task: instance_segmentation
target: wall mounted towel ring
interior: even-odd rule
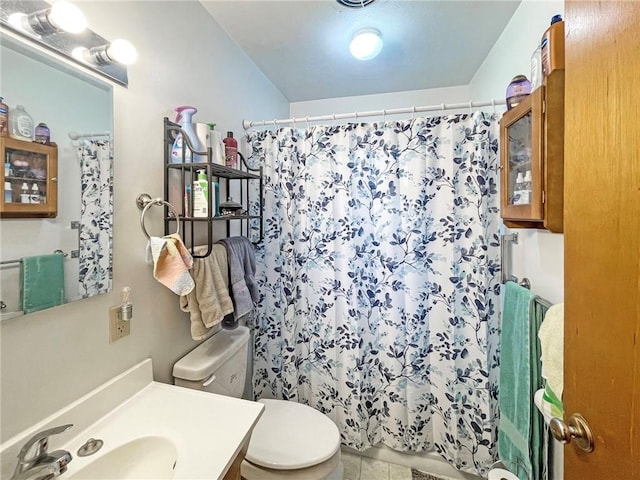
[[[142,210],[140,220],[140,225],[143,232],[147,239],[150,239],[150,236],[147,231],[144,223],[144,219],[147,212],[153,205],[163,206],[167,206],[174,218],[178,219],[178,214],[175,208],[169,202],[165,201],[161,198],[152,198],[149,194],[144,193],[137,196],[136,203],[138,208]],[[176,230],[175,234],[179,234],[180,229],[178,222],[176,225]]]

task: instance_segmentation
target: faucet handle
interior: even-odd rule
[[[18,456],[20,462],[24,462],[26,456],[33,446],[35,444],[37,444],[37,450],[34,458],[37,458],[46,453],[48,448],[48,440],[50,436],[62,433],[69,429],[74,424],[65,424],[65,425],[53,427],[39,432],[34,435],[24,444],[19,453]]]

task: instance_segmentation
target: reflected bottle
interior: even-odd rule
[[[507,108],[510,110],[516,106],[527,96],[531,93],[531,84],[525,75],[518,75],[513,78],[506,91],[506,100]]]

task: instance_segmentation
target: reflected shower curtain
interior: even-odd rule
[[[81,211],[79,241],[79,294],[84,298],[111,291],[112,277],[112,248],[113,186],[112,146],[110,140],[94,140],[82,140],[77,150],[77,155],[81,165]]]
[[[261,295],[255,326],[254,383],[256,398],[283,398],[307,404],[329,415],[339,427],[343,444],[359,450],[378,444],[409,452],[435,451],[459,469],[483,474],[494,460],[497,422],[499,251],[497,175],[498,157],[498,125],[496,117],[478,112],[472,115],[455,115],[381,124],[355,124],[249,133],[253,162],[265,166],[264,240],[257,254]]]

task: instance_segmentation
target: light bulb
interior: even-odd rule
[[[80,46],[73,48],[73,49],[71,53],[72,57],[77,60],[84,63],[88,63],[89,62],[88,57],[89,59],[89,50],[85,47]]]
[[[107,55],[114,61],[125,65],[129,65],[135,62],[138,56],[135,48],[129,41],[122,39],[115,39],[107,48]]]
[[[369,60],[377,56],[381,51],[383,46],[383,42],[379,31],[372,29],[364,29],[356,32],[350,44],[350,53],[356,58],[360,60]]]
[[[51,11],[48,17],[51,23],[58,28],[64,31],[75,34],[79,33],[85,30],[87,26],[87,22],[85,16],[79,8],[71,3],[63,0],[57,2],[51,7]]]
[[[27,15],[23,13],[17,12],[19,13],[13,13],[8,17],[7,22],[13,27],[18,30],[22,31],[26,31],[25,25],[28,25],[27,20]]]

